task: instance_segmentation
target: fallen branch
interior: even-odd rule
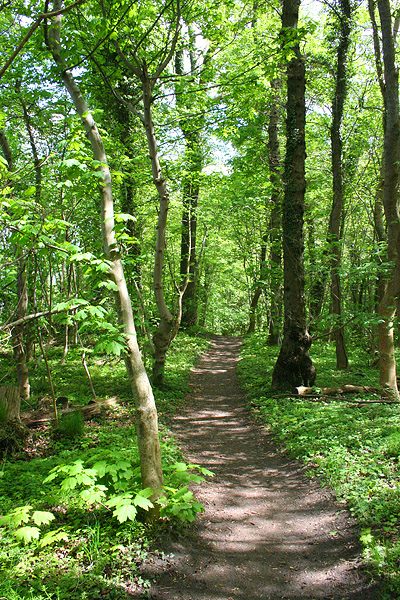
[[[328,388],[330,387],[321,388],[320,394],[316,394],[317,390],[313,387],[299,386],[293,389],[292,395],[301,396],[318,395],[329,396],[346,394],[353,393],[380,393],[379,389],[374,387],[366,386],[346,385],[336,388]]]
[[[88,405],[82,406],[75,406],[66,408],[58,411],[59,415],[63,415],[79,411],[83,414],[84,418],[88,419],[95,415],[101,414],[102,410],[106,408],[116,408],[120,401],[117,397],[113,397],[106,400],[97,402],[91,401]],[[21,415],[21,421],[25,423],[29,427],[33,427],[41,424],[48,423],[54,420],[54,415],[49,413],[37,418],[31,418],[30,415]]]
[[[314,395],[302,396],[294,395],[290,395],[285,397],[295,400],[296,399],[301,399],[302,401],[319,402],[327,403],[330,402],[344,402],[350,404],[357,405],[380,404],[400,404],[400,402],[382,398],[374,400],[356,400],[345,398],[342,396],[326,396]]]

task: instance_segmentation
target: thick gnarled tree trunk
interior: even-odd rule
[[[61,52],[60,37],[61,16],[53,18],[52,26],[49,30],[47,42],[54,59],[60,70],[61,77],[85,128],[86,134],[91,144],[94,157],[98,162],[102,179],[100,187],[102,211],[102,235],[105,255],[110,262],[110,275],[117,287],[116,297],[119,317],[123,326],[126,342],[126,366],[136,406],[136,424],[141,467],[142,485],[153,489],[153,499],[159,495],[162,484],[162,473],[160,447],[158,433],[158,418],[152,389],[141,356],[137,340],[131,301],[127,287],[114,229],[114,208],[110,170],[102,139],[97,126],[82,94],[72,74],[67,68]],[[54,10],[60,10],[61,0],[54,0]]]
[[[299,385],[312,385],[315,379],[315,370],[308,352],[311,344],[311,337],[307,330],[304,288],[304,235],[303,231],[305,183],[305,64],[300,52],[299,44],[296,40],[293,44],[294,55],[287,67],[287,106],[286,129],[286,150],[284,174],[284,196],[282,220],[284,272],[284,337],[278,358],[273,371],[272,384],[275,389],[290,389]],[[283,0],[282,37],[285,43],[288,37],[292,40],[297,27],[300,2],[296,0]]]

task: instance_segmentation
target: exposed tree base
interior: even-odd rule
[[[316,376],[316,371],[308,352],[311,342],[311,337],[306,333],[294,331],[292,336],[286,334],[276,363],[274,369],[272,379],[272,385],[273,389],[284,390],[292,390],[300,386],[313,386]]]

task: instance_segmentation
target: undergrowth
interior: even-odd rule
[[[0,467],[0,514],[6,518],[0,519],[0,600],[125,600],[145,594],[149,582],[141,572],[141,566],[155,533],[154,526],[145,525],[140,515],[149,507],[149,490],[141,490],[139,462],[134,423],[134,412],[123,361],[92,355],[89,364],[94,385],[100,397],[117,396],[123,401],[114,412],[99,421],[91,421],[83,428],[81,423],[61,423],[62,435],[55,435],[51,428],[33,434],[26,452],[4,459]],[[201,507],[186,486],[191,480],[200,481],[206,473],[203,469],[184,464],[179,450],[165,425],[161,425],[161,440],[165,486],[161,503],[161,513],[164,518],[191,521]],[[164,390],[156,390],[156,400],[161,413],[170,416],[180,407],[188,388],[188,372],[198,355],[207,345],[206,340],[182,334],[176,339],[170,353]],[[51,349],[49,355],[57,395],[67,396],[72,404],[86,404],[90,399],[90,393],[81,364],[79,352],[69,354],[66,365],[60,365],[60,350]],[[49,393],[43,365],[39,362],[31,377],[35,400]]]
[[[400,511],[400,405],[376,404],[357,406],[350,402],[337,401],[325,402],[313,402],[299,398],[275,397],[270,388],[272,371],[278,350],[267,346],[265,336],[258,334],[245,339],[239,369],[241,381],[253,406],[262,420],[268,424],[276,440],[284,445],[291,455],[302,460],[310,466],[310,474],[316,475],[334,490],[338,498],[346,501],[350,511],[358,521],[364,559],[371,567],[374,574],[384,578],[387,589],[387,598],[400,597],[400,540],[399,533]],[[327,344],[315,344],[312,348],[312,356],[317,368],[317,386],[329,387],[351,383],[357,385],[378,386],[378,371],[367,366],[369,358],[365,352],[356,349],[350,356],[350,369],[346,371],[336,371],[334,347]],[[377,398],[365,394],[352,396],[352,400],[371,400]]]

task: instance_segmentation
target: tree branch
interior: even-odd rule
[[[49,18],[64,14],[68,12],[77,6],[85,2],[87,0],[77,0],[68,6],[56,11],[46,12],[40,14],[28,30],[25,35],[0,70],[0,80],[15,59],[25,46],[41,23],[45,20]]]
[[[72,305],[67,307],[63,307],[58,309],[57,308],[50,310],[32,313],[14,321],[0,326],[0,332],[26,323],[30,321],[35,320],[43,316],[49,316],[54,314],[58,314],[63,312],[67,312],[79,308],[82,304]]]

